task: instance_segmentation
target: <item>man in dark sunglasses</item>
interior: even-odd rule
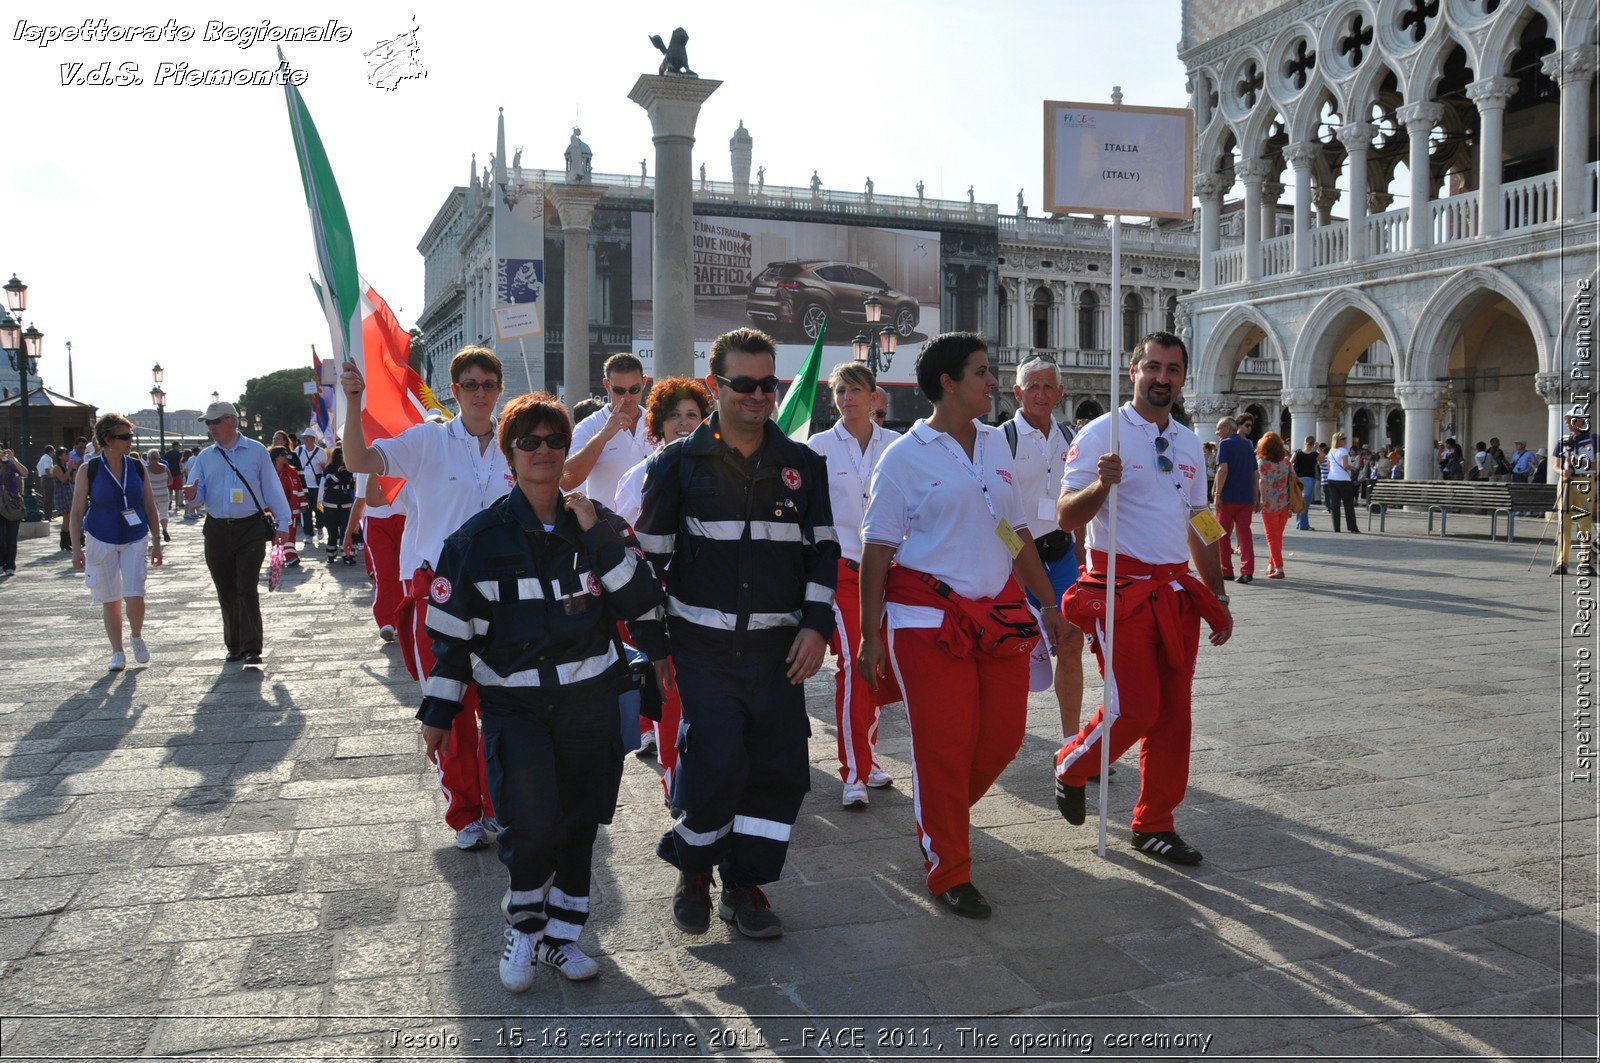
[[[608,358],[603,368],[607,405],[575,426],[562,482],[563,490],[577,490],[611,508],[614,502],[617,484],[625,473],[652,453],[641,411],[646,388],[642,362],[633,354],[621,353]]]
[[[637,527],[638,539],[666,583],[668,640],[684,707],[671,801],[683,813],[661,840],[657,854],[681,871],[673,906],[673,921],[684,933],[703,934],[710,924],[712,870],[722,879],[718,915],[749,938],[777,938],[783,929],[760,887],[779,878],[810,775],[804,681],[818,670],[834,627],[833,604],[840,548],[833,524],[825,458],[786,436],[771,421],[777,387],[774,342],[758,329],[739,329],[713,342],[707,386],[718,394],[718,411],[688,437],[668,444],[649,459]]]

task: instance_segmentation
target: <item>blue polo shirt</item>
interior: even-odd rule
[[[1253,504],[1256,497],[1256,483],[1257,461],[1254,449],[1246,437],[1236,434],[1220,442],[1217,459],[1219,469],[1226,465],[1228,474],[1217,502],[1233,504]]]

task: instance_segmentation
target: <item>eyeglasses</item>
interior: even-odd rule
[[[642,384],[636,384],[628,387],[624,387],[619,385],[611,385],[610,389],[612,393],[619,396],[624,395],[636,395],[640,394],[643,388]]]
[[[454,385],[467,393],[473,394],[481,390],[487,394],[492,394],[498,392],[502,385],[498,382],[482,381],[461,381]]]
[[[781,381],[773,374],[761,379],[744,376],[729,378],[716,374],[716,379],[722,384],[738,394],[747,395],[754,393],[758,388],[766,394],[775,394]]]
[[[1157,456],[1157,466],[1162,472],[1169,473],[1173,471],[1174,465],[1172,459],[1165,454],[1170,446],[1170,440],[1164,436],[1159,436],[1154,439],[1154,446]]]
[[[205,419],[204,422],[208,427],[220,424],[230,419],[231,418],[225,417],[214,419]]]
[[[112,440],[127,441],[131,441],[135,438],[133,434],[129,433],[123,434],[108,434],[105,438]]]
[[[569,434],[561,432],[555,432],[546,434],[531,434],[522,436],[513,441],[512,446],[518,450],[531,453],[536,452],[542,447],[547,447],[553,451],[564,451],[568,449],[571,439]]]

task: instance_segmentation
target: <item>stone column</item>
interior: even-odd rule
[[[1429,156],[1429,139],[1432,129],[1442,118],[1444,111],[1443,104],[1424,102],[1404,105],[1398,110],[1397,117],[1406,127],[1409,140],[1410,200],[1409,228],[1410,234],[1410,250],[1417,251],[1431,247],[1431,216],[1430,205],[1434,189]]]
[[[692,257],[693,184],[692,161],[695,125],[701,105],[721,85],[720,81],[669,75],[641,75],[628,97],[648,112],[656,148],[652,282],[654,374],[657,378],[673,375],[695,376]]]
[[[1263,181],[1270,170],[1270,164],[1264,160],[1251,159],[1240,162],[1236,169],[1236,173],[1245,186],[1244,223],[1244,253],[1245,261],[1244,278],[1247,283],[1259,280],[1261,272],[1262,200]]]
[[[604,195],[604,190],[585,183],[548,184],[545,194],[556,206],[564,238],[563,255],[563,397],[569,405],[590,396],[590,224],[594,210]]]
[[[1311,164],[1320,153],[1320,145],[1313,143],[1297,143],[1284,146],[1283,153],[1285,159],[1292,168],[1294,186],[1293,229],[1293,268],[1297,273],[1309,270],[1311,263]]]
[[[1220,176],[1213,173],[1198,175],[1194,183],[1194,193],[1200,203],[1201,254],[1200,269],[1200,289],[1205,290],[1216,286],[1214,257],[1220,248],[1220,220],[1222,196],[1225,189]]]
[[[1478,155],[1479,235],[1489,237],[1499,234],[1503,230],[1504,210],[1501,200],[1503,149],[1503,118],[1507,102],[1517,89],[1517,79],[1509,76],[1499,76],[1476,81],[1467,86],[1467,96],[1476,103],[1480,120],[1479,151]]]
[[[1320,227],[1332,225],[1332,213],[1334,206],[1338,203],[1341,194],[1338,189],[1333,187],[1323,188],[1319,187],[1313,196],[1313,204],[1315,208],[1316,225]]]
[[[1439,407],[1447,389],[1444,383],[1429,381],[1425,382],[1398,382],[1395,387],[1396,396],[1400,401],[1405,414],[1404,463],[1404,478],[1410,480],[1437,479],[1439,474],[1437,453],[1433,445],[1437,423]]]
[[[1185,409],[1189,412],[1193,421],[1194,430],[1202,442],[1217,440],[1216,423],[1221,417],[1233,415],[1235,411],[1235,404],[1223,395],[1197,395],[1184,400]]]
[[[1341,429],[1342,416],[1345,404],[1336,400],[1328,399],[1317,409],[1315,424],[1315,434],[1320,442],[1331,442],[1332,435]]]
[[[1291,449],[1298,449],[1305,436],[1317,434],[1317,421],[1318,411],[1327,400],[1326,388],[1288,388],[1281,391],[1281,402],[1290,409],[1291,419],[1290,437],[1284,441]]]
[[[1276,237],[1276,223],[1279,202],[1287,187],[1283,182],[1275,181],[1264,181],[1262,186],[1261,215],[1261,239],[1266,240]]]
[[[1346,149],[1349,192],[1347,209],[1349,229],[1347,245],[1347,257],[1350,262],[1364,261],[1368,254],[1367,212],[1368,202],[1368,154],[1375,128],[1369,123],[1347,123],[1340,129],[1339,136]]]
[[[1553,455],[1555,446],[1565,432],[1565,416],[1566,410],[1563,391],[1565,382],[1560,372],[1538,372],[1535,378],[1535,388],[1547,405],[1547,427],[1544,445],[1548,455]]]
[[[1591,122],[1591,103],[1588,84],[1596,69],[1596,58],[1591,47],[1579,47],[1549,54],[1542,61],[1542,70],[1560,85],[1560,182],[1561,216],[1571,221],[1586,214],[1584,181],[1585,159]]]
[[[739,125],[729,142],[732,166],[733,182],[740,196],[748,196],[750,192],[749,186],[753,153],[753,139],[740,120]]]

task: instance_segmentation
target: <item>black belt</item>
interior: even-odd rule
[[[851,572],[859,572],[861,567],[860,563],[849,559],[842,558],[841,561]]]
[[[207,522],[216,521],[226,523],[254,522],[259,521],[261,515],[259,511],[246,517],[236,518],[226,518],[215,516],[208,514],[206,518]]]

